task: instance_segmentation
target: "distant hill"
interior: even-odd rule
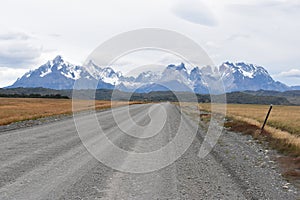
[[[244,93],[250,94],[256,96],[264,96],[281,97],[286,98],[291,104],[295,104],[300,105],[300,90],[294,90],[282,92],[274,91],[258,90],[260,91],[244,91]]]
[[[49,95],[54,95],[59,94],[63,96],[68,96],[70,99],[72,92],[72,90],[57,90],[45,88],[40,87],[36,88],[27,88],[19,87],[17,88],[0,88],[0,94],[4,94],[8,95],[17,94],[22,95],[20,94],[28,95],[32,94]]]
[[[77,90],[78,97],[84,99],[90,99],[94,98],[89,94],[94,94],[96,99],[101,100],[128,100],[153,102],[162,101],[166,101],[177,102],[179,97],[183,101],[189,102],[194,100],[194,94],[189,92],[182,92],[160,91],[145,93],[136,93],[124,92],[117,90],[101,89],[97,89],[95,95],[92,90]],[[256,91],[234,92],[226,94],[227,98],[227,103],[240,104],[263,104],[286,105],[291,105],[296,104],[300,105],[300,103],[291,102],[289,99],[298,98],[300,97],[300,91],[293,91],[281,92],[267,91],[259,90],[261,91]],[[0,89],[0,96],[10,95],[12,98],[15,94],[15,97],[21,97],[17,95],[29,95],[38,94],[43,96],[50,95],[58,95],[65,96],[72,99],[72,90],[57,90],[42,88],[10,88],[8,89]],[[197,94],[198,102],[206,103],[210,103],[210,95]]]
[[[227,96],[227,103],[238,104],[265,104],[284,105],[291,105],[291,103],[287,98],[279,96],[261,95],[255,95],[247,93],[241,92],[234,92],[230,93],[227,93],[226,98]]]
[[[294,90],[300,90],[300,86],[291,86],[291,89]]]

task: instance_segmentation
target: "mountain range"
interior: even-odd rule
[[[63,89],[72,89],[75,81],[80,82],[80,89],[90,89],[97,86],[97,89],[116,89],[127,92],[134,92],[145,93],[155,91],[174,91],[181,92],[185,91],[205,94],[209,93],[205,77],[211,77],[212,79],[216,69],[209,66],[199,67],[195,67],[189,71],[183,62],[179,65],[169,64],[162,72],[147,71],[141,72],[137,77],[129,76],[124,76],[121,72],[117,72],[109,67],[102,67],[97,65],[91,61],[85,66],[74,65],[64,60],[61,56],[57,57],[34,70],[27,72],[12,85],[6,88],[15,88],[19,87],[30,88],[39,87],[62,90]],[[237,63],[223,62],[217,69],[224,84],[226,92],[253,90],[251,91],[264,90],[283,91],[299,89],[300,86],[290,87],[280,82],[274,80],[267,71],[267,70],[260,66],[241,62]]]

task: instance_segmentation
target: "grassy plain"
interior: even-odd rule
[[[0,98],[0,125],[4,125],[19,121],[41,118],[49,116],[65,114],[72,114],[72,100],[68,99],[53,99],[21,98]],[[76,111],[79,111],[92,109],[95,107],[96,110],[104,109],[117,106],[127,105],[127,102],[119,102],[103,101],[99,100],[95,101],[81,100],[76,100]],[[135,104],[140,102],[130,102],[130,104]]]
[[[275,128],[285,131],[295,135],[300,136],[300,106],[289,106],[273,105],[273,108],[268,120],[268,125]],[[239,117],[252,119],[257,121],[263,123],[264,120],[268,111],[269,107],[268,105],[262,105],[242,104],[227,104],[227,116],[232,117]],[[204,110],[210,110],[211,104],[199,104],[200,108]]]
[[[286,154],[296,156],[300,156],[300,106],[273,106],[273,108],[266,126],[265,127],[263,134],[260,134],[260,130],[269,108],[270,107],[265,105],[227,104],[227,118],[232,119],[224,125],[234,131],[241,132],[252,135],[256,138],[260,139],[267,140],[272,147]],[[211,111],[211,104],[199,104],[200,110]],[[217,113],[219,108],[221,108],[225,105],[215,105],[216,111]]]

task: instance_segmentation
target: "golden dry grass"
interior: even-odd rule
[[[265,132],[269,134],[268,136],[271,142],[275,142],[274,148],[282,148],[282,151],[288,151],[295,155],[300,155],[300,106],[278,106],[274,105],[266,126],[265,127]],[[259,130],[262,126],[264,120],[270,106],[263,105],[227,104],[227,116],[237,121],[244,122],[245,129],[241,129],[241,133],[242,132],[252,131],[247,130],[247,124],[256,127],[255,133],[250,133],[255,135],[259,134]],[[200,109],[210,111],[211,105],[209,104],[199,104]],[[224,105],[216,105],[216,107],[221,107]]]
[[[41,99],[33,98],[35,99],[29,98],[0,98],[0,125],[5,125],[14,122],[45,117],[49,116],[65,114],[72,114],[72,100],[68,99]],[[76,111],[79,111],[93,109],[94,107],[98,110],[117,106],[127,105],[127,102],[120,102],[102,101],[98,100],[94,102],[95,101],[81,100],[76,100]],[[130,102],[130,104],[135,104],[140,102]]]
[[[272,111],[268,120],[268,125],[275,128],[286,131],[292,134],[300,136],[300,106],[280,106],[274,105]],[[239,104],[227,104],[227,115],[231,117],[236,117],[236,116],[253,119],[261,123],[263,123],[267,113],[269,106],[267,105],[259,105]],[[199,104],[200,108],[206,110],[210,110],[210,104]]]
[[[265,132],[268,133],[271,140],[275,140],[277,144],[274,144],[274,148],[283,148],[279,150],[286,151],[294,155],[300,155],[300,137],[285,131],[280,130],[280,129],[269,126],[265,126]],[[261,123],[256,120],[250,118],[240,117],[238,116],[234,118],[248,124],[253,125],[259,128],[261,127]],[[256,130],[254,134],[256,138],[260,133],[260,130]]]

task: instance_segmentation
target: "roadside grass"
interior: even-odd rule
[[[51,116],[58,115],[68,114],[72,114],[72,100],[68,99],[47,99],[41,98],[43,99],[31,98],[0,98],[0,125],[6,125],[15,122],[27,120],[32,120]],[[104,101],[98,100],[94,101],[84,100],[76,100],[76,108],[75,112],[78,112],[86,110],[91,110],[95,108],[97,110],[105,109],[118,106],[126,105],[129,103],[127,102],[116,101],[114,102],[108,101]],[[142,102],[129,102],[131,104],[136,104]]]
[[[290,106],[274,105],[272,111],[268,120],[268,125],[275,128],[288,132],[295,135],[300,136],[300,106]],[[262,124],[269,108],[269,105],[262,105],[242,104],[227,104],[227,116],[236,116],[248,118],[256,120]],[[210,111],[210,104],[199,104],[200,108],[204,110]]]
[[[227,122],[223,125],[230,130],[236,132],[240,132],[244,134],[252,135],[255,140],[266,143],[269,147],[274,149],[283,155],[276,159],[283,170],[282,175],[291,181],[294,181],[299,188],[300,186],[300,135],[300,106],[273,106],[273,108],[266,126],[265,127],[263,132],[261,133],[261,128],[269,107],[265,105],[251,105],[227,104]],[[210,104],[199,104],[199,109],[210,112],[211,106]],[[200,117],[207,121],[208,116]]]
[[[227,104],[227,118],[231,120],[224,125],[233,130],[244,133],[253,135],[256,139],[257,135],[265,137],[264,139],[268,141],[272,147],[285,154],[295,156],[300,156],[300,112],[300,106],[274,106],[264,130],[264,135],[259,135],[262,125],[268,110],[270,106],[262,105],[256,105],[234,104]],[[200,110],[210,111],[211,104],[199,104]],[[218,112],[218,105],[216,105],[216,111]],[[220,109],[223,105],[219,105]],[[287,130],[291,130],[290,132]]]
[[[279,152],[283,154],[295,157],[300,156],[300,137],[291,134],[285,131],[281,131],[281,130],[268,126],[266,126],[262,134],[261,135],[260,126],[262,124],[255,120],[247,118],[241,117],[229,117],[229,120],[225,123],[225,127],[233,131],[240,132],[246,134],[252,135],[254,139],[258,139],[258,140],[267,142],[270,147],[277,150]]]
[[[276,129],[272,127],[266,126],[264,131],[261,135],[260,127],[260,123],[252,119],[247,119],[239,117],[235,119],[231,118],[230,117],[227,123],[225,123],[225,127],[229,128],[231,131],[240,132],[244,134],[252,135],[254,139],[258,140],[259,142],[263,142],[267,144],[270,148],[275,149],[283,155],[275,158],[275,159],[279,164],[281,168],[282,172],[282,176],[288,180],[294,183],[296,187],[300,188],[300,170],[299,172],[300,166],[300,138],[287,132]]]

